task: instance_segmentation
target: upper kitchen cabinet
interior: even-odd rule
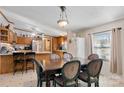
[[[52,47],[53,51],[59,50],[63,50],[63,45],[65,45],[66,40],[67,42],[67,37],[65,36],[60,36],[58,37],[53,37],[52,40]]]
[[[30,37],[17,37],[16,43],[19,44],[25,44],[30,45],[32,42],[32,38]]]
[[[15,33],[11,31],[10,33],[9,31],[9,43],[10,43],[13,44],[11,43],[16,42],[16,39],[17,37]]]
[[[58,45],[60,45],[60,46],[64,44],[67,40],[67,37],[65,36],[61,36],[60,37],[59,36],[57,41]]]
[[[12,43],[14,38],[13,37],[14,34],[13,33],[11,30],[4,27],[0,27],[0,42],[7,43]]]

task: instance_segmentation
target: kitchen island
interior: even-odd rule
[[[13,59],[13,55],[11,54],[0,54],[0,74],[9,73],[13,72],[13,66],[14,64]],[[43,61],[47,62],[50,61],[50,56],[51,52],[36,52],[35,60],[36,59],[38,61]]]

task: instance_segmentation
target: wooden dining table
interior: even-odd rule
[[[46,83],[46,87],[50,87],[50,76],[59,72],[61,72],[61,70],[64,64],[68,62],[68,61],[75,60],[79,60],[81,63],[81,65],[84,65],[88,63],[88,60],[86,59],[84,59],[76,57],[72,59],[58,59],[50,60],[49,62],[45,62],[45,60],[44,60],[41,62],[45,73]]]

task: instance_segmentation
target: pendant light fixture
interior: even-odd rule
[[[60,6],[61,11],[60,16],[60,18],[57,22],[58,25],[63,28],[68,24],[69,24],[67,17],[66,11],[66,7],[64,6]]]

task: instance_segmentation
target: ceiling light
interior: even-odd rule
[[[67,18],[66,11],[66,7],[64,6],[60,6],[61,11],[60,16],[60,18],[57,22],[57,23],[60,27],[64,27],[69,23]]]

